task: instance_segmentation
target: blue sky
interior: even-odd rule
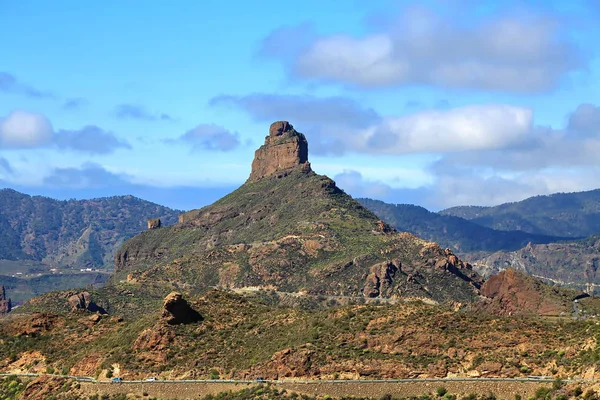
[[[595,1],[476,1],[472,0],[303,2],[179,1],[176,6],[149,1],[58,2],[0,1],[0,186],[60,198],[131,194],[180,209],[198,208],[213,201],[246,181],[255,149],[261,145],[272,121],[288,120],[308,138],[311,164],[316,172],[331,176],[347,192],[395,203],[415,203],[435,210],[459,204],[492,205],[540,194],[600,188],[600,60],[597,43],[600,36],[600,8]]]

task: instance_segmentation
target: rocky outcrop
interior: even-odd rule
[[[153,219],[148,219],[147,224],[148,231],[149,230],[156,229],[161,227],[162,225],[160,218],[151,218]]]
[[[62,398],[80,398],[81,393],[78,393],[72,386],[72,382],[64,378],[54,376],[45,375],[34,378],[29,384],[19,398],[21,399],[34,400],[44,400],[52,398],[58,398],[54,396],[58,393],[64,394]],[[65,393],[69,392],[70,396]]]
[[[275,175],[281,177],[286,176],[292,170],[296,168],[306,171],[310,171],[310,164],[308,161],[308,144],[305,136],[301,133],[297,132],[289,122],[285,121],[279,121],[274,123],[270,126],[269,133],[265,140],[265,144],[256,150],[249,182],[256,181],[266,177]]]
[[[0,315],[4,315],[10,312],[12,308],[12,306],[11,299],[6,297],[5,287],[4,286],[0,286]]]
[[[396,273],[400,268],[400,263],[397,261],[388,261],[376,264],[371,267],[363,292],[364,296],[369,297],[389,297],[390,293],[389,292],[392,286],[394,277]]]
[[[106,314],[105,310],[94,302],[89,292],[85,291],[83,292],[69,292],[65,295],[69,304],[71,307],[71,311],[83,311],[98,312],[102,314]]]
[[[21,336],[36,337],[44,334],[64,325],[64,319],[52,313],[33,313],[33,314],[20,317],[12,321],[12,323],[7,327],[8,329],[7,333],[14,336]]]
[[[570,313],[572,309],[572,301],[584,295],[580,292],[546,285],[541,281],[510,268],[488,279],[481,287],[481,295],[488,298],[488,302],[484,304],[486,309],[500,315],[534,314],[545,315],[558,315],[562,313]]]
[[[183,324],[187,324],[200,321],[202,320],[202,316],[197,311],[193,309],[180,293],[172,292],[165,298],[162,317],[166,323],[172,325]]]
[[[146,329],[140,333],[133,345],[133,350],[138,353],[139,357],[146,361],[161,362],[166,362],[168,350],[175,338],[175,334],[169,327],[158,324],[156,326]]]

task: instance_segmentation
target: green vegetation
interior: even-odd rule
[[[304,290],[314,294],[335,294],[362,297],[369,269],[379,263],[395,260],[403,266],[385,287],[377,288],[369,295],[387,297],[399,292],[408,297],[425,297],[440,301],[455,300],[469,303],[475,296],[471,279],[480,279],[469,270],[454,274],[432,266],[434,262],[447,257],[439,247],[427,247],[428,243],[412,235],[394,233],[373,214],[337,187],[329,178],[310,172],[295,171],[282,178],[271,177],[245,184],[212,205],[182,215],[183,223],[172,227],[147,231],[127,241],[117,254],[115,281],[130,275],[138,281],[173,282],[199,292],[213,286],[270,286],[284,292],[298,292]],[[414,272],[422,278],[408,279]]]
[[[349,305],[318,308],[303,309],[304,302],[290,303],[290,299],[266,292],[243,296],[221,291],[211,291],[201,296],[187,296],[190,303],[204,318],[203,322],[186,325],[167,326],[160,323],[162,297],[174,288],[145,284],[122,284],[92,291],[92,298],[111,313],[90,325],[88,313],[70,313],[65,299],[58,293],[47,294],[17,309],[10,322],[0,325],[0,360],[18,361],[26,351],[39,351],[44,358],[44,370],[67,371],[81,367],[81,361],[93,355],[97,375],[110,371],[113,364],[120,364],[121,376],[144,378],[149,375],[179,376],[192,373],[197,378],[217,378],[272,377],[276,370],[279,378],[320,376],[331,379],[354,375],[358,369],[364,378],[404,378],[409,371],[422,371],[430,376],[445,376],[447,370],[472,359],[471,369],[489,368],[490,363],[498,363],[513,376],[538,374],[539,369],[551,364],[571,375],[580,374],[600,361],[600,349],[585,347],[590,338],[600,341],[600,327],[593,322],[550,320],[521,317],[499,317],[479,312],[456,312],[442,306],[430,306],[415,302],[392,305]],[[45,323],[36,322],[36,326],[48,326],[48,330],[35,334],[22,334],[33,312],[51,313],[57,316]],[[85,340],[83,347],[69,344]],[[169,343],[163,348],[156,343]],[[34,371],[36,364],[27,367]]]
[[[6,377],[0,378],[0,400],[10,400],[17,399],[23,391],[27,385],[21,379],[15,376]]]
[[[530,242],[535,243],[549,243],[565,239],[559,230],[549,235],[533,234],[517,230],[507,231],[493,229],[453,215],[443,215],[429,211],[422,207],[406,204],[390,204],[377,200],[364,198],[357,200],[364,206],[373,212],[386,222],[393,226],[400,231],[410,232],[421,238],[439,243],[441,246],[450,248],[462,253],[483,251],[516,250],[524,246]]]
[[[178,212],[131,196],[118,196],[88,200],[75,200],[61,201],[39,196],[29,196],[10,189],[1,189],[0,194],[0,260],[22,260],[43,261],[48,265],[71,266],[76,268],[91,267],[103,267],[112,264],[113,251],[127,239],[146,229],[147,218],[162,218],[163,224],[171,224],[176,223]]]
[[[450,215],[467,219],[479,225],[499,230],[508,231],[518,230],[534,234],[547,235],[557,235],[571,237],[586,237],[600,232],[600,189],[590,191],[573,193],[560,193],[547,196],[535,196],[519,202],[508,203],[492,207],[477,207],[469,206],[453,207],[439,213],[443,215]]]
[[[202,400],[300,400],[432,400],[437,397],[430,393],[419,396],[407,397],[395,397],[388,394],[382,396],[378,398],[354,396],[333,397],[328,395],[322,396],[312,396],[304,394],[300,394],[271,386],[261,385],[241,390],[237,392],[225,392],[214,395],[209,395],[202,397]],[[496,399],[493,394],[481,396],[473,394],[468,397],[461,400],[487,400]],[[456,399],[456,395],[444,392],[446,395],[437,395],[445,399]]]

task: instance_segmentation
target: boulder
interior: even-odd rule
[[[79,311],[83,311],[98,312],[101,314],[106,314],[105,310],[94,302],[89,292],[85,291],[72,293],[74,292],[67,293],[66,297],[68,302],[71,307],[71,312]]]
[[[282,177],[287,175],[296,168],[301,171],[310,173],[311,169],[308,160],[308,143],[305,137],[302,133],[297,132],[289,122],[285,121],[279,121],[270,125],[269,134],[265,139],[265,144],[256,150],[254,160],[252,164],[252,171],[248,181],[257,181],[263,178],[273,176]]]
[[[164,302],[162,318],[170,325],[183,324],[187,324],[197,322],[203,319],[201,315],[189,305],[189,303],[184,299],[180,293],[172,292],[166,297]]]

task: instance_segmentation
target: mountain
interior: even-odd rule
[[[10,189],[2,189],[0,193],[0,265],[2,260],[17,261],[24,264],[32,260],[52,266],[69,266],[74,268],[111,266],[115,250],[127,239],[144,230],[149,218],[160,217],[166,223],[175,223],[180,212],[130,196],[119,196],[87,200],[76,200],[60,201],[44,197],[26,195]]]
[[[450,248],[462,254],[472,252],[507,250],[516,250],[530,243],[548,243],[567,239],[563,237],[549,236],[529,233],[521,231],[504,231],[492,229],[462,218],[450,215],[442,215],[429,211],[422,207],[406,204],[390,204],[377,200],[362,198],[357,200],[364,206],[374,213],[384,221],[400,231],[410,232],[421,238],[439,243],[441,246]]]
[[[477,296],[480,278],[464,263],[438,246],[407,233],[398,233],[337,187],[333,181],[312,171],[308,158],[308,144],[304,135],[298,132],[287,122],[281,121],[271,125],[265,144],[257,150],[248,181],[239,188],[210,206],[182,214],[177,225],[148,230],[127,241],[115,256],[115,280],[127,279],[134,282],[168,282],[200,291],[210,287],[259,287],[276,289],[280,291],[350,296],[427,298],[436,301],[471,301]]]
[[[593,318],[599,308],[595,299],[583,298],[578,293],[555,289],[517,274],[485,282],[454,254],[409,233],[399,233],[338,188],[331,179],[314,173],[308,161],[307,139],[287,122],[273,123],[263,146],[257,150],[249,179],[240,188],[210,206],[181,214],[176,225],[164,226],[154,219],[149,229],[128,240],[115,255],[116,271],[105,287],[47,293],[29,300],[0,321],[0,371],[8,373],[59,371],[63,374],[132,379],[150,376],[173,379],[258,378],[345,379],[461,377],[594,376],[600,349],[589,341],[600,334],[600,327]],[[580,303],[575,322],[568,311]],[[522,288],[526,295],[523,302],[513,288]],[[514,311],[520,318],[505,317]]]
[[[600,233],[600,189],[590,191],[573,193],[561,193],[545,196],[538,196],[529,198],[520,202],[508,203],[492,207],[485,207],[465,206],[449,208],[440,212],[441,215],[448,215],[464,218],[480,225],[498,230],[511,231],[517,230],[535,234],[576,238],[581,238]]]
[[[473,257],[469,259],[476,264],[476,269],[486,276],[492,275],[508,268],[513,268],[531,275],[543,278],[551,282],[581,289],[589,293],[596,293],[600,283],[600,234],[582,240],[545,244],[530,244],[516,251],[501,251],[482,257]]]

